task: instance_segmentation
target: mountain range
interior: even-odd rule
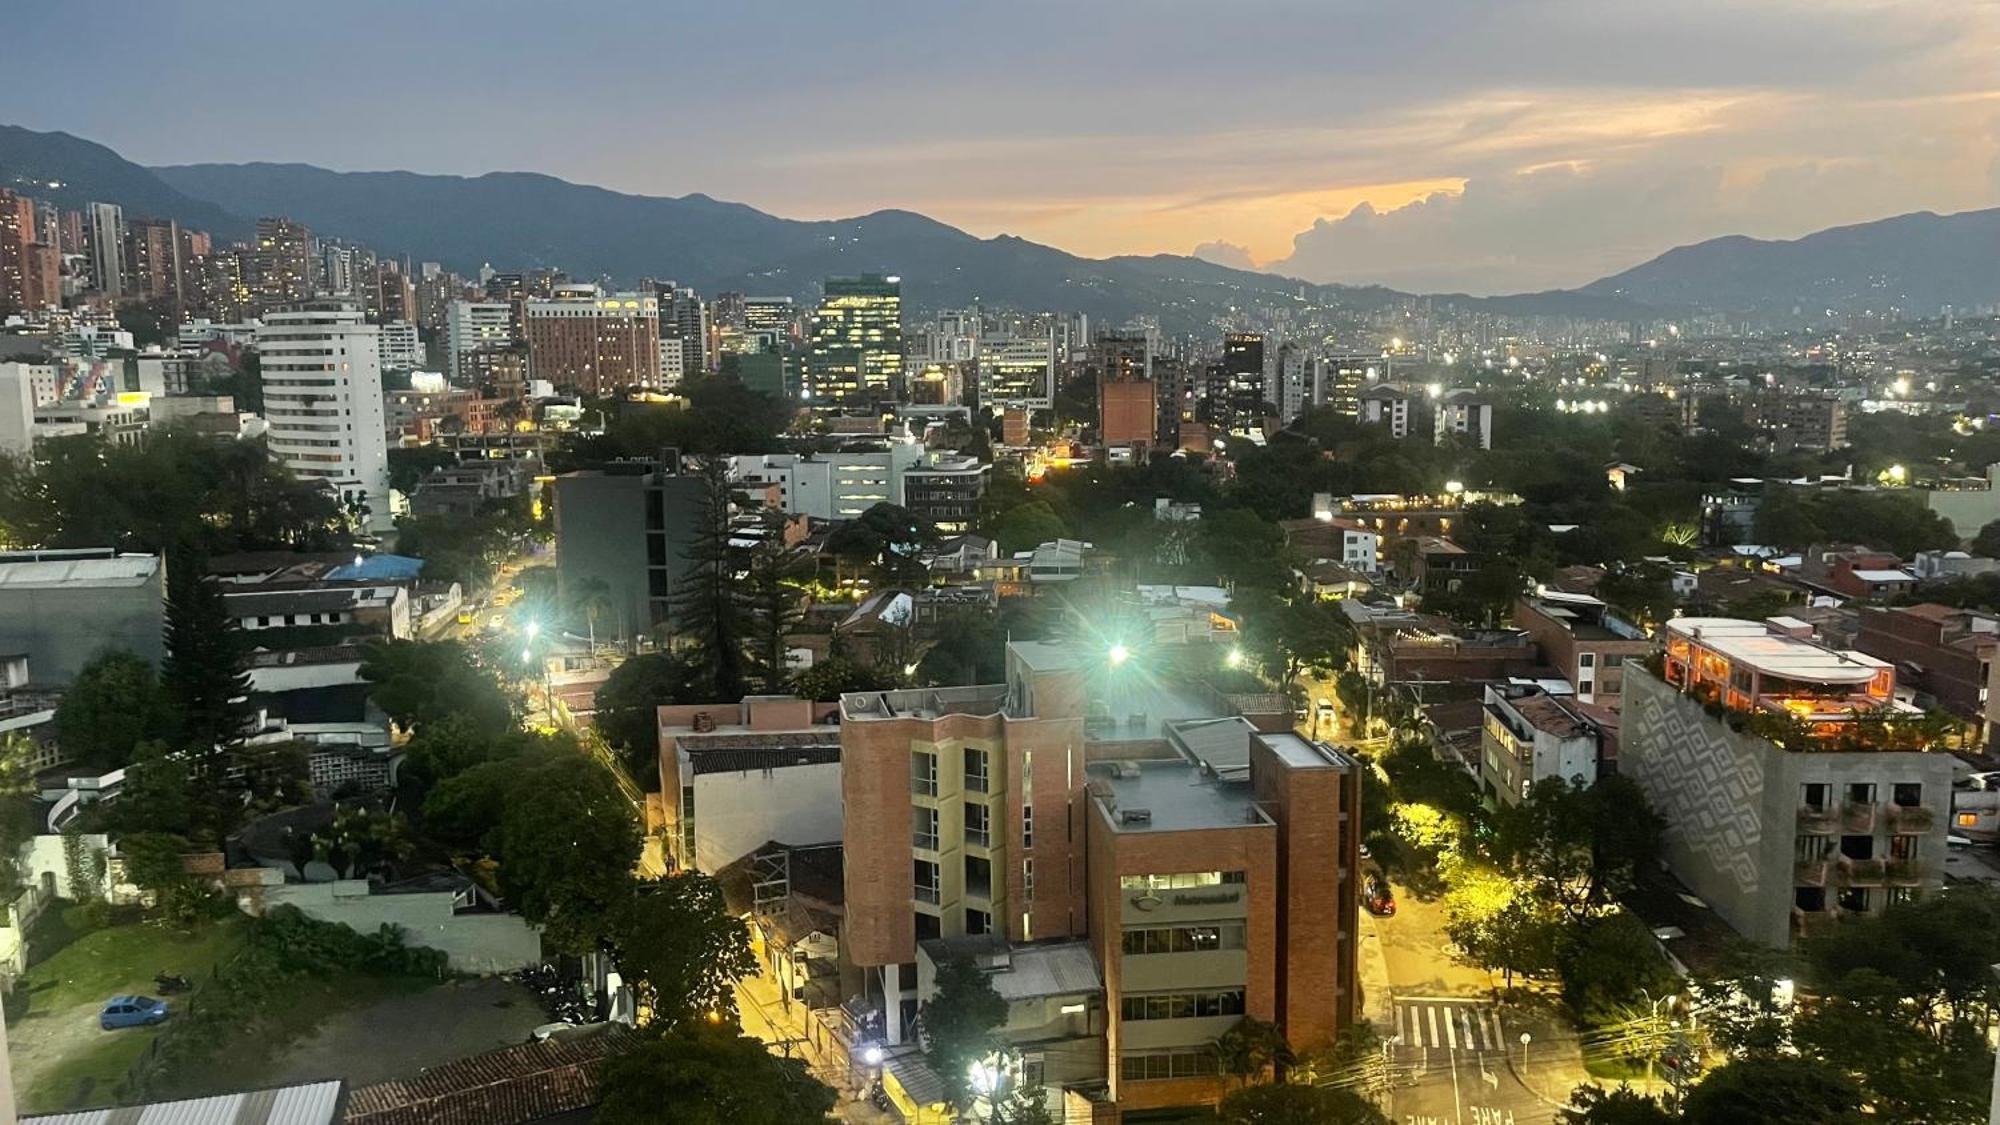
[[[165,217],[227,237],[245,237],[257,216],[285,214],[304,222],[317,233],[361,243],[387,255],[435,262],[469,276],[487,262],[505,270],[557,266],[580,278],[670,278],[709,294],[730,290],[811,300],[826,276],[868,272],[900,275],[908,302],[925,309],[981,302],[1013,307],[1074,309],[1111,323],[1150,312],[1170,331],[1203,331],[1232,307],[1304,300],[1366,310],[1409,297],[1387,288],[1319,285],[1174,254],[1087,259],[1013,236],[981,238],[911,211],[887,210],[847,219],[801,222],[697,194],[675,198],[625,194],[533,173],[507,172],[468,177],[392,172],[336,172],[304,164],[196,164],[145,169],[101,145],[71,135],[0,125],[0,183],[74,208],[90,201],[118,202],[131,215]],[[1576,289],[1498,297],[1431,296],[1438,304],[1493,313],[1639,320],[1695,308],[1778,313],[1895,305],[1931,313],[1941,304],[1989,304],[2000,297],[2000,209],[1945,216],[1923,213],[1830,230],[1785,243],[1730,236],[1676,249],[1622,273]]]

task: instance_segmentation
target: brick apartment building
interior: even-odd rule
[[[845,829],[845,958],[859,970],[861,1002],[879,1012],[882,1036],[891,1045],[909,1040],[919,1004],[918,943],[991,934],[1021,949],[1052,941],[1085,941],[1102,971],[1102,1051],[1094,1064],[1030,1058],[1054,1099],[1089,1087],[1092,1100],[1125,1110],[1210,1103],[1223,1092],[1209,1042],[1246,1015],[1277,1022],[1299,1048],[1324,1044],[1353,1019],[1360,781],[1352,759],[1289,733],[1289,714],[1247,716],[1203,684],[1179,681],[1141,655],[1038,641],[1008,645],[1007,683],[845,695],[840,728]]]
[[[1642,629],[1616,615],[1604,601],[1587,595],[1546,592],[1537,597],[1518,598],[1513,611],[1514,624],[1535,640],[1545,661],[1573,684],[1577,701],[1585,703],[1617,699],[1621,693],[1624,661],[1646,657],[1655,647]]]
[[[1988,698],[1988,685],[1994,653],[2000,646],[2000,619],[1989,614],[1934,604],[1890,608],[1860,606],[1856,649],[1897,666],[1902,682],[1958,716],[1983,720]]]

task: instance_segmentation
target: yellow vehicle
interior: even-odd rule
[[[456,623],[460,625],[471,625],[474,621],[474,617],[471,611],[462,609],[456,614]]]

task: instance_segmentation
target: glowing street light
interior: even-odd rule
[[[882,1048],[878,1045],[871,1044],[864,1050],[863,1055],[864,1062],[871,1067],[881,1065],[884,1055]]]
[[[520,656],[525,664],[532,661],[532,651],[529,647],[524,647]]]
[[[1114,643],[1109,650],[1108,655],[1110,663],[1114,666],[1122,665],[1129,659],[1130,651],[1123,643]]]
[[[1238,668],[1242,666],[1244,659],[1244,655],[1240,647],[1232,646],[1226,655],[1225,662],[1229,668]]]
[[[525,627],[526,636],[531,639],[535,638],[538,634],[539,630],[539,622],[533,621],[529,621]]]

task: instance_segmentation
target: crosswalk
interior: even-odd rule
[[[1505,1044],[1499,1017],[1490,1001],[1465,998],[1398,997],[1395,1001],[1395,1035],[1403,1048],[1452,1049],[1481,1052],[1502,1050]]]

